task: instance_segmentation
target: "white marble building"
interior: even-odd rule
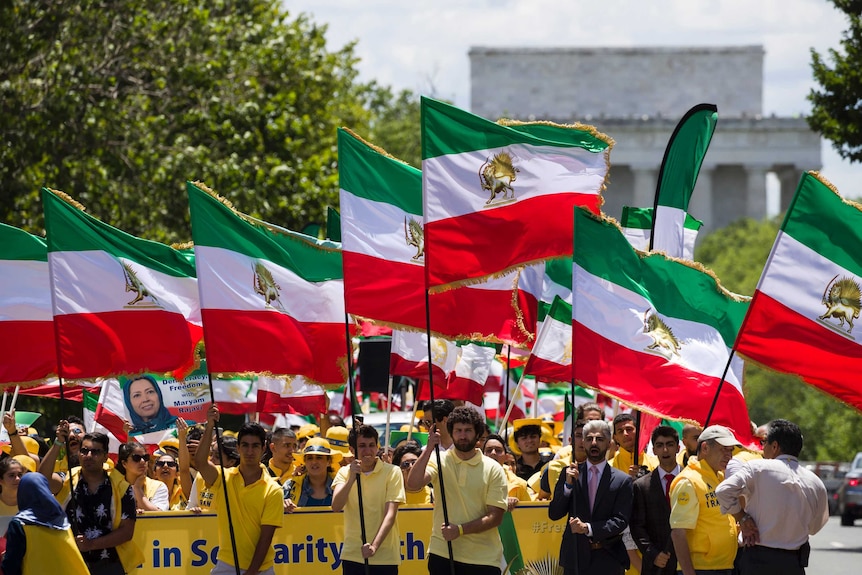
[[[702,232],[720,228],[741,217],[765,218],[767,211],[766,174],[774,173],[780,185],[780,211],[787,208],[802,171],[821,168],[820,135],[810,130],[804,118],[766,117],[762,115],[764,49],[760,46],[731,47],[651,48],[474,48],[470,50],[471,78],[471,111],[486,118],[544,119],[564,123],[576,121],[594,125],[617,141],[611,155],[611,183],[605,195],[605,213],[618,218],[623,205],[645,207],[653,205],[657,174],[670,135],[685,111],[700,102],[717,104],[719,115],[718,124],[702,168],[689,212],[705,223]]]

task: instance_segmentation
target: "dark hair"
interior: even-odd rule
[[[232,436],[226,436],[222,435],[221,440],[222,450],[226,456],[236,462],[240,460],[237,448],[237,438]],[[222,466],[228,467],[226,462],[222,461]]]
[[[20,461],[11,456],[9,456],[0,460],[0,478],[8,472],[12,464],[16,464],[20,466],[25,474],[28,470],[23,465]],[[2,492],[2,486],[0,486],[0,492]]]
[[[396,466],[399,466],[404,455],[409,453],[417,456],[421,456],[422,450],[421,444],[415,440],[412,439],[407,441],[398,447],[393,451],[391,463]]]
[[[455,407],[453,401],[446,399],[436,399],[432,402],[428,401],[424,409],[425,416],[430,415],[435,422],[440,421],[444,418],[451,415]]]
[[[514,438],[516,442],[521,436],[537,435],[541,436],[542,432],[540,425],[524,425],[514,432]]]
[[[348,435],[348,444],[355,452],[357,448],[357,438],[360,437],[372,439],[379,443],[379,433],[372,425],[361,424],[351,428]]]
[[[126,475],[126,470],[125,463],[134,452],[140,449],[144,450],[146,453],[146,449],[144,445],[135,441],[130,441],[120,445],[118,449],[118,458],[115,467],[121,474]]]
[[[658,437],[668,437],[672,438],[675,442],[679,443],[679,435],[676,429],[670,426],[663,425],[659,425],[652,430],[651,437],[651,442],[654,443],[656,442]]]
[[[502,436],[496,433],[492,433],[487,436],[485,440],[485,445],[489,441],[495,440],[499,442],[503,447],[505,452],[508,453],[509,451],[506,441]]]
[[[585,419],[585,412],[590,411],[597,411],[601,413],[604,419],[604,411],[597,403],[593,402],[587,402],[580,405],[576,409],[576,419]]]
[[[617,425],[627,422],[634,422],[634,416],[630,413],[620,413],[614,417],[612,424],[612,433],[615,434],[617,433]]]
[[[160,387],[152,376],[148,375],[140,375],[129,378],[123,388],[124,400],[129,413],[134,432],[156,431],[165,429],[175,422],[176,418],[169,412],[165,406]],[[158,397],[159,405],[159,409],[155,416],[146,422],[132,407],[131,400],[131,388],[133,383],[140,380],[145,380],[152,386]]]
[[[783,419],[776,419],[768,423],[766,442],[770,443],[777,441],[782,454],[798,457],[803,447],[803,436],[799,426],[790,421]]]
[[[287,438],[296,439],[296,432],[288,428],[278,428],[272,432],[270,440],[273,443],[283,438]]]
[[[103,433],[99,432],[95,432],[91,433],[88,433],[83,436],[81,443],[88,440],[96,443],[100,444],[105,453],[107,453],[109,449],[109,440],[107,435]]]
[[[75,415],[70,415],[65,418],[68,423],[70,424],[74,423],[83,426],[81,427],[85,426],[85,424],[83,420],[79,417]]]
[[[186,441],[187,442],[195,440],[200,441],[203,436],[204,426],[198,424],[189,427],[187,432]]]
[[[473,425],[477,438],[481,435],[484,430],[485,422],[483,418],[473,408],[465,406],[459,406],[452,411],[447,421],[447,429],[451,435],[453,431],[455,423],[459,423]]]
[[[247,422],[241,426],[237,434],[237,443],[241,442],[244,436],[251,435],[260,439],[262,447],[267,445],[266,438],[267,434],[265,429],[260,424],[253,422]]]

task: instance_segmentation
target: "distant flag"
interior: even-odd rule
[[[0,342],[0,383],[20,383],[40,381],[57,373],[56,345],[52,315],[50,282],[46,240],[14,227],[0,223]]]
[[[721,287],[714,275],[700,267],[669,259],[661,254],[644,255],[635,252],[611,220],[599,220],[580,209],[575,211],[574,294],[573,321],[574,374],[577,382],[598,390],[643,411],[675,419],[687,419],[704,423],[730,355],[730,351],[749,303]],[[742,374],[736,372],[732,363],[710,422],[732,427],[741,441],[748,443],[752,440],[748,413],[741,389]]]
[[[276,375],[302,375],[321,384],[340,384],[345,380],[347,351],[340,244],[320,240],[252,219],[235,211],[216,196],[195,184],[187,183],[200,289],[209,368],[214,373],[239,373],[252,372]]]
[[[64,378],[75,379],[147,372],[184,374],[192,369],[195,361],[195,348],[202,338],[201,322],[194,263],[184,254],[166,245],[132,236],[91,217],[52,190],[43,189],[42,195],[47,233],[48,260],[53,290],[53,313],[57,331],[59,375]]]
[[[573,376],[572,367],[572,305],[563,300],[556,295],[549,313],[545,317],[525,369],[526,373],[534,376],[541,381],[564,382],[571,382]]]
[[[326,234],[326,239],[327,239],[337,242],[341,242],[341,224],[339,212],[335,209],[328,206],[327,209]]]
[[[326,396],[323,387],[306,381],[301,375],[287,378],[265,377],[257,377],[257,402],[256,411],[262,413],[288,413],[311,414],[325,413],[326,409]]]
[[[654,210],[653,208],[637,208],[624,206],[620,223],[624,236],[635,249],[648,252],[649,248]],[[690,260],[694,260],[694,248],[699,229],[702,227],[702,222],[694,218],[690,214],[686,214],[684,223],[682,251],[678,254],[665,252],[669,255]]]
[[[742,330],[736,342],[736,350],[750,359],[774,370],[796,374],[808,383],[862,411],[862,386],[859,382],[859,374],[862,369],[862,345],[858,323],[862,302],[862,205],[842,198],[832,184],[814,171],[803,174],[763,271]]]
[[[422,168],[425,226],[424,230],[427,285],[432,292],[443,291],[522,266],[571,254],[571,223],[568,216],[573,206],[585,206],[598,214],[608,173],[611,139],[588,126],[559,126],[548,123],[521,124],[510,122],[506,125],[494,123],[436,100],[421,98],[423,163]]]
[[[475,405],[482,405],[486,384],[490,375],[496,351],[493,345],[470,342],[458,343],[457,350],[458,354],[454,369],[449,375],[446,390],[436,396],[440,398],[465,400]]]
[[[428,379],[429,369],[428,340],[426,333],[393,330],[389,375],[398,375],[422,379]],[[458,349],[455,342],[432,336],[431,341],[431,368],[433,372],[435,385],[444,385],[455,368],[458,356]]]
[[[96,421],[96,412],[98,407],[99,393],[94,393],[90,391],[84,391],[82,395],[84,428],[86,433],[100,432],[107,434],[109,441],[109,448],[108,452],[112,459],[116,460],[121,442],[109,429]]]
[[[345,298],[347,311],[357,317],[395,328],[426,330],[425,255],[421,172],[366,142],[348,130],[340,129],[338,133],[340,192],[344,258]],[[536,308],[541,289],[541,277],[537,270],[518,268],[498,277],[462,288],[430,295],[432,335],[454,340],[465,339],[529,345],[535,333]]]
[[[677,125],[668,143],[658,176],[654,215],[654,224],[652,238],[652,250],[661,251],[673,257],[684,257],[687,242],[691,233],[686,225],[690,200],[693,193],[699,172],[713,135],[718,118],[717,106],[710,104],[699,104],[688,111]]]

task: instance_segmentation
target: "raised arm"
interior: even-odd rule
[[[217,479],[219,474],[218,468],[209,460],[211,439],[213,436],[213,431],[220,415],[217,407],[214,403],[208,410],[207,415],[207,420],[202,439],[195,454],[195,468],[200,473],[208,487],[213,485]]]

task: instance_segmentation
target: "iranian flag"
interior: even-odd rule
[[[573,335],[574,375],[578,382],[644,411],[670,419],[693,420],[703,424],[716,394],[736,336],[749,303],[721,287],[714,275],[695,264],[687,265],[658,253],[646,255],[634,251],[614,222],[598,219],[581,209],[575,211]],[[710,422],[729,426],[743,443],[752,444],[749,418],[741,386],[742,374],[735,370],[735,362],[729,369]]]
[[[347,350],[340,245],[285,230],[236,212],[212,193],[188,182],[187,187],[191,211],[191,219],[210,372],[223,373],[257,372],[273,375],[301,375],[317,383],[339,384],[344,382]]]
[[[64,378],[76,379],[145,372],[185,374],[193,368],[195,347],[201,339],[202,333],[195,266],[185,254],[166,245],[132,236],[95,219],[51,190],[43,189],[42,195],[47,233],[48,260],[53,294],[53,314],[57,332],[59,375]]]
[[[494,361],[496,349],[492,346],[470,342],[459,344],[457,358],[454,369],[449,375],[447,387],[438,397],[455,400],[464,400],[475,405],[482,405],[486,382],[488,381]]]
[[[808,383],[862,411],[862,386],[857,382],[862,365],[862,348],[858,320],[862,306],[860,291],[862,285],[862,205],[843,199],[834,187],[816,172],[803,174],[759,282],[747,318],[736,344],[738,353],[771,369],[796,374]]]
[[[324,413],[326,409],[326,396],[323,387],[310,382],[300,375],[286,378],[266,377],[258,377],[257,382],[257,412],[264,413],[287,413],[310,414]]]
[[[109,454],[114,461],[117,459],[119,447],[122,442],[106,427],[96,421],[96,413],[100,394],[89,391],[84,391],[82,395],[84,428],[87,433],[99,432],[107,434],[109,441]]]
[[[586,206],[597,214],[602,203],[601,192],[606,184],[612,140],[588,126],[559,126],[548,123],[503,125],[486,120],[441,102],[425,98],[421,100],[423,162],[422,166],[425,227],[425,242],[427,285],[434,292],[469,283],[530,263],[536,263],[571,253],[572,230],[568,215],[575,205]]]
[[[718,117],[717,106],[710,104],[700,104],[690,109],[679,122],[669,140],[658,175],[653,227],[650,247],[654,251],[661,251],[673,257],[684,257],[691,240],[691,249],[693,253],[688,211],[690,200],[694,190],[697,178],[717,124]]]
[[[428,379],[429,371],[428,336],[424,333],[399,330],[393,330],[390,360],[390,374],[423,379]],[[458,355],[458,349],[454,342],[431,336],[431,367],[435,384],[442,385],[448,380],[449,375],[455,368]]]
[[[642,251],[648,251],[650,247],[650,241],[654,209],[650,208],[639,208],[624,206],[620,223],[624,236],[635,249]],[[697,236],[703,223],[686,213],[682,232],[681,253],[666,251],[667,255],[693,260],[694,249]]]
[[[338,131],[340,195],[346,309],[352,315],[395,328],[426,330],[425,263],[421,172],[392,157],[347,130]],[[534,337],[538,299],[541,291],[541,274],[534,269],[520,267],[488,281],[430,295],[432,335],[453,339],[469,339],[528,346]]]
[[[240,415],[252,413],[256,410],[257,396],[257,378],[213,378],[213,385],[216,403],[221,413]]]
[[[22,383],[40,381],[57,372],[57,367],[46,240],[11,226],[0,224],[0,341],[4,342],[0,349],[0,383]]]
[[[543,323],[535,344],[532,349],[530,357],[525,368],[526,373],[532,375],[541,381],[562,382],[571,382],[572,376],[572,306],[556,295],[553,304]]]

